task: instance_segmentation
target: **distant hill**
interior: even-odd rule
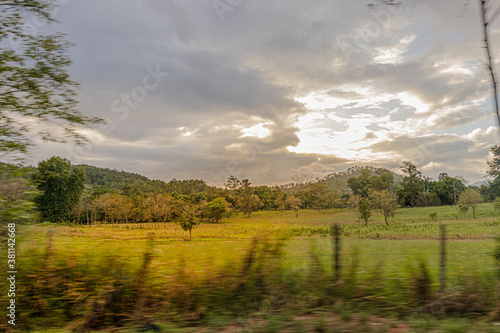
[[[124,184],[135,185],[142,184],[152,181],[144,176],[137,174],[124,171],[112,170],[107,168],[103,168],[87,165],[76,165],[76,167],[82,168],[85,172],[85,184],[93,186],[101,186],[111,188],[121,188]]]
[[[174,179],[167,183],[161,180],[152,180],[142,175],[123,171],[114,170],[87,165],[75,165],[85,170],[85,183],[87,187],[96,188],[122,193],[126,195],[133,194],[176,192],[179,194],[187,195],[205,191],[210,187],[202,180],[197,180],[193,179],[187,180],[178,180]]]
[[[484,180],[476,182],[472,184],[471,185],[471,186],[475,186],[480,187],[483,185],[487,185],[491,182],[493,181],[491,180]]]

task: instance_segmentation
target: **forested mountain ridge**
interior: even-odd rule
[[[115,169],[113,170],[106,168],[102,168],[89,165],[81,164],[83,165],[75,165],[75,166],[83,169],[85,173],[85,184],[95,186],[104,186],[112,188],[120,187],[124,184],[138,184],[150,182],[151,180],[145,176],[138,174]]]
[[[161,180],[152,180],[142,175],[134,173],[87,165],[75,165],[85,171],[85,184],[87,187],[104,189],[122,193],[128,195],[133,193],[137,194],[175,192],[182,195],[188,195],[205,191],[210,188],[204,180],[198,180],[194,179],[186,180],[179,180],[173,179],[167,183]]]

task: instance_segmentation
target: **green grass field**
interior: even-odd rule
[[[499,218],[492,216],[493,208],[491,204],[482,204],[478,219],[459,217],[456,207],[440,207],[400,209],[387,227],[382,217],[375,213],[368,225],[358,221],[352,210],[328,210],[320,212],[309,210],[301,210],[297,219],[292,211],[278,212],[255,212],[250,218],[239,215],[224,220],[221,224],[202,223],[193,229],[193,241],[187,241],[188,234],[177,225],[172,223],[102,225],[92,226],[67,226],[37,225],[24,227],[20,234],[20,256],[25,258],[44,255],[49,233],[53,233],[54,254],[81,260],[81,258],[115,256],[127,258],[127,263],[133,268],[140,264],[149,238],[154,238],[154,255],[157,263],[167,263],[170,270],[174,269],[179,258],[184,258],[189,268],[204,275],[208,267],[219,267],[242,258],[248,249],[251,238],[258,237],[278,238],[283,237],[288,239],[284,254],[293,268],[306,267],[312,249],[321,259],[327,268],[331,266],[332,243],[330,226],[334,223],[341,224],[343,232],[343,253],[346,259],[357,256],[361,267],[382,264],[391,275],[396,275],[408,265],[420,258],[427,258],[434,269],[437,265],[439,250],[440,225],[446,217],[450,273],[458,274],[462,268],[485,271],[493,270],[493,259],[490,254],[495,247],[494,237],[500,233]],[[429,217],[429,213],[438,213],[438,220],[434,223]]]
[[[429,281],[429,290],[436,296],[439,286],[439,250],[440,224],[447,224],[447,246],[446,281],[453,301],[478,294],[481,300],[478,314],[493,306],[497,263],[492,256],[500,230],[499,218],[494,216],[492,204],[482,204],[477,219],[459,214],[455,207],[439,207],[400,209],[386,226],[383,217],[376,213],[367,225],[359,221],[352,210],[300,211],[298,219],[293,212],[255,212],[250,218],[240,215],[225,219],[220,224],[202,223],[193,228],[192,241],[188,241],[188,234],[175,224],[161,223],[79,226],[42,224],[21,226],[18,232],[18,266],[20,279],[30,282],[19,285],[22,297],[21,304],[32,309],[28,317],[37,318],[35,327],[50,327],[69,318],[87,318],[97,304],[105,304],[106,311],[120,311],[106,308],[110,292],[120,292],[120,304],[133,304],[134,294],[146,287],[151,295],[146,307],[160,311],[168,307],[168,318],[181,323],[187,319],[175,313],[185,311],[201,318],[199,313],[211,313],[210,304],[224,301],[226,290],[240,290],[243,276],[249,285],[241,292],[250,312],[262,307],[281,308],[283,301],[274,289],[281,290],[296,308],[321,305],[330,287],[333,274],[333,243],[330,226],[337,224],[342,227],[341,248],[342,276],[345,290],[358,311],[366,310],[389,315],[393,313],[414,313],[413,297],[419,293],[413,287]],[[49,281],[58,287],[52,290],[39,281]],[[422,281],[421,262],[425,262],[426,272]],[[436,212],[438,217],[436,221],[431,221],[429,214]],[[58,308],[56,317],[47,311]],[[136,314],[127,314],[135,319],[126,320],[136,321]]]

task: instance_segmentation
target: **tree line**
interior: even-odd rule
[[[459,210],[464,213],[471,209],[475,218],[478,203],[494,201],[500,194],[500,148],[495,146],[491,148],[493,158],[488,164],[490,168],[488,175],[494,177],[493,181],[480,187],[470,187],[461,176],[452,177],[442,172],[436,180],[426,177],[412,161],[404,161],[400,167],[401,175],[397,175],[385,168],[357,167],[320,179],[309,181],[303,177],[295,177],[296,183],[279,186],[252,186],[248,179],[241,179],[230,176],[222,188],[207,185],[203,180],[173,180],[167,183],[159,180],[151,180],[141,175],[84,165],[74,166],[67,160],[56,157],[40,162],[37,168],[31,168],[29,173],[17,171],[22,177],[16,176],[15,170],[21,169],[6,165],[1,165],[0,191],[3,215],[16,216],[16,210],[25,215],[16,217],[34,216],[26,213],[36,210],[41,221],[60,222],[67,221],[86,224],[101,223],[119,223],[178,222],[190,229],[199,222],[219,222],[225,217],[241,213],[251,218],[252,213],[261,210],[273,210],[278,211],[293,210],[298,217],[300,209],[313,209],[320,211],[335,208],[342,210],[349,208],[355,211],[359,219],[367,223],[374,210],[383,216],[386,223],[398,208],[449,205],[456,205]]]

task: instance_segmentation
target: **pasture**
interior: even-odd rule
[[[126,321],[135,322],[142,308],[160,311],[162,317],[173,321],[200,320],[209,313],[231,311],[223,306],[229,297],[250,312],[265,309],[276,311],[284,307],[315,307],[335,299],[334,294],[359,310],[372,309],[376,314],[401,316],[419,312],[423,305],[416,304],[419,293],[414,288],[427,288],[429,311],[434,311],[439,284],[439,251],[440,223],[447,223],[447,244],[446,281],[448,290],[461,297],[478,294],[482,302],[466,316],[486,316],[494,307],[496,270],[498,266],[493,257],[500,225],[491,204],[482,204],[477,219],[459,214],[455,207],[439,207],[400,209],[386,226],[382,217],[375,213],[367,225],[359,221],[352,210],[300,211],[297,219],[293,211],[253,213],[250,218],[240,215],[224,219],[221,224],[201,223],[193,229],[191,242],[187,233],[174,223],[108,224],[87,226],[42,224],[22,226],[18,233],[18,251],[20,279],[29,282],[20,285],[21,303],[30,309],[28,318],[36,318],[37,326],[52,326],[82,317],[100,318],[99,324],[115,325],[125,319],[115,315],[112,320],[104,312],[123,311],[133,303],[136,310],[126,314]],[[334,222],[342,227],[341,247],[342,291],[334,291],[337,285],[332,283],[334,261],[331,227]],[[54,279],[61,289],[54,293],[33,280]],[[119,308],[106,308],[106,297],[119,290]],[[149,295],[140,307],[132,301],[139,291]],[[78,322],[74,326],[92,328],[92,322]],[[46,310],[59,308],[59,316],[47,315]],[[92,310],[95,304],[104,304],[101,310]],[[428,215],[437,212],[437,218],[434,222]],[[457,308],[450,305],[450,312],[460,312]],[[45,314],[49,321],[37,318]],[[159,320],[154,314],[150,320]],[[75,308],[64,309],[70,304]]]

